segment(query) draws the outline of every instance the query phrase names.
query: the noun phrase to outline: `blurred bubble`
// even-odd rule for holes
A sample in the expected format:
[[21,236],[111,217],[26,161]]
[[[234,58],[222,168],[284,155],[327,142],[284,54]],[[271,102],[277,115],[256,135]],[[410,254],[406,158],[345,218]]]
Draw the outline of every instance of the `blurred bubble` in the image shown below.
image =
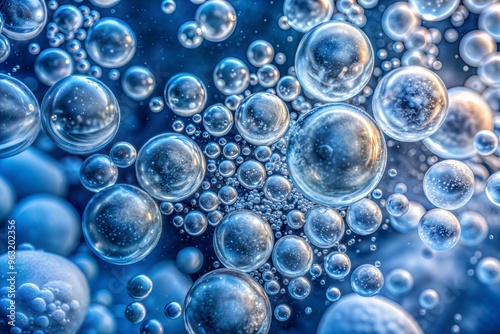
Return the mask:
[[500,3],[491,3],[485,8],[481,11],[479,16],[478,25],[480,29],[485,31],[493,37],[497,43],[500,42],[500,26],[498,23],[500,20]]
[[474,30],[469,32],[461,39],[459,47],[459,53],[462,60],[467,64],[471,66],[477,67],[485,56],[494,53],[496,50],[496,44],[493,38],[487,33],[483,31],[479,30]]
[[475,135],[474,140],[474,147],[478,154],[484,156],[490,155],[495,153],[498,147],[498,142],[499,140],[497,136],[493,131],[487,130],[481,130]]
[[204,261],[204,256],[202,252],[196,247],[189,246],[184,248],[177,253],[176,260],[176,264],[180,271],[186,274],[193,274],[197,272],[202,268]]
[[381,22],[384,33],[390,38],[395,41],[404,41],[408,36],[415,29],[420,26],[421,22],[411,7],[407,2],[399,1],[392,4],[384,11]]
[[[3,35],[0,35],[0,63],[2,63],[7,60],[10,55],[11,51],[10,40],[9,42],[8,38]],[[1,27],[1,22],[0,24],[0,29]],[[1,32],[1,28],[0,30]]]
[[393,270],[387,275],[385,280],[386,282],[386,287],[388,291],[392,294],[396,296],[402,296],[408,294],[413,287],[414,281],[412,275],[408,271],[404,269],[399,268]]
[[424,20],[432,22],[441,21],[447,18],[453,14],[456,10],[460,3],[460,0],[433,0],[429,1],[413,0],[409,0],[410,4],[415,11],[418,16]]
[[481,244],[486,238],[488,233],[488,224],[484,217],[479,213],[472,211],[466,211],[461,213],[458,217],[459,222],[461,227],[461,231],[460,240],[461,244],[468,246],[477,246]]
[[479,261],[476,267],[476,275],[480,282],[484,284],[489,285],[497,284],[500,280],[500,262],[497,258],[491,257],[485,257]]
[[423,308],[427,310],[431,310],[436,308],[438,306],[440,299],[438,293],[433,289],[426,289],[421,292],[418,299],[419,301],[419,305]]

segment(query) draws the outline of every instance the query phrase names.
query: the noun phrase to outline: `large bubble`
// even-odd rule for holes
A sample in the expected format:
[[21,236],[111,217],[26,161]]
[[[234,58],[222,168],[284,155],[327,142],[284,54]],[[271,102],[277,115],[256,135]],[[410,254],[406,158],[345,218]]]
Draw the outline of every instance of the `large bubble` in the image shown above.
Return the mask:
[[191,334],[214,333],[267,333],[270,327],[272,315],[271,308],[268,298],[262,287],[249,276],[239,271],[232,269],[219,269],[206,274],[196,281],[187,295],[184,306],[185,311],[184,316],[187,331]]
[[92,77],[86,76],[74,75],[59,81],[48,90],[42,102],[42,124],[47,134],[58,147],[71,153],[78,154],[87,154],[99,150],[111,141],[117,132],[120,121],[120,109],[117,101],[111,90],[100,81]]
[[373,69],[374,63],[372,46],[367,36],[358,28],[348,23],[339,21],[330,21],[317,26],[308,32],[302,39],[297,49],[295,61],[295,67],[298,79],[303,89],[313,97],[324,102],[336,102],[346,100],[354,96],[362,90],[370,79]]
[[306,32],[318,24],[330,20],[334,11],[334,5],[332,0],[284,0],[283,10],[284,14],[288,19],[288,23],[296,30],[302,32]]
[[31,39],[37,36],[43,29],[47,20],[47,9],[44,0],[9,0],[9,1],[0,1],[0,13],[2,16],[3,30],[0,29],[3,34],[10,38],[23,41]]
[[196,143],[184,135],[172,133],[165,133],[152,138],[139,151],[136,164],[136,173],[139,184],[152,196],[160,200],[176,202],[185,199],[194,193],[202,183],[205,173],[205,159],[201,150]]
[[355,107],[345,104],[330,104],[315,109],[301,118],[291,130],[287,158],[290,174],[295,184],[305,196],[314,202],[330,206],[342,206],[358,201],[373,190],[383,175],[387,157],[385,141],[382,134],[373,121],[366,113]]

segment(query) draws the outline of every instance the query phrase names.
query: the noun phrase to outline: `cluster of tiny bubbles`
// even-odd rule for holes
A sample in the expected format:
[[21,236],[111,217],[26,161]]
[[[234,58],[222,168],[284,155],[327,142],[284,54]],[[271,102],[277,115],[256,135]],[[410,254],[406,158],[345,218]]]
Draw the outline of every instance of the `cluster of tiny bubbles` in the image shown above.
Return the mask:
[[[330,21],[319,25],[309,31],[302,39],[296,51],[295,66],[297,77],[304,91],[322,102],[336,102],[346,100],[358,94],[370,80],[374,65],[373,49],[367,36],[358,28],[348,23],[340,21]],[[337,52],[330,52],[333,48]]]
[[476,67],[480,64],[482,59],[486,56],[495,52],[496,52],[496,43],[494,39],[487,32],[480,30],[474,30],[467,33],[461,40],[459,46],[459,54],[461,58],[466,64],[471,66]]
[[119,184],[103,189],[91,198],[84,211],[82,223],[83,234],[90,248],[101,258],[110,263],[122,265],[131,264],[143,259],[154,249],[160,238],[162,227],[162,217],[156,203],[147,193],[136,187],[124,184]]
[[325,257],[324,262],[324,266],[326,274],[330,277],[334,279],[338,279],[339,280],[345,278],[349,273],[351,269],[351,262],[349,257],[345,253],[339,252],[331,252]]
[[301,276],[307,273],[312,265],[313,261],[313,252],[311,247],[303,238],[293,235],[286,235],[278,240],[275,245],[272,254],[272,260],[278,272],[287,277],[293,278]]
[[136,173],[138,181],[142,188],[147,191],[150,195],[157,199],[167,201],[180,201],[194,194],[201,184],[204,178],[206,169],[205,159],[201,150],[197,144],[189,138],[181,134],[169,133],[165,133],[151,138],[140,150],[137,156],[136,167]]
[[268,297],[262,287],[249,276],[241,271],[232,269],[217,269],[206,274],[197,280],[193,285],[187,295],[184,306],[184,317],[186,328],[189,334],[200,333],[267,333],[271,324],[272,311]]
[[17,154],[28,148],[34,141],[40,130],[41,117],[39,104],[36,98],[29,88],[20,81],[12,77],[0,73],[0,121],[2,130],[0,134],[0,158],[6,158]]
[[35,60],[34,71],[39,81],[48,86],[51,86],[60,80],[73,74],[74,70],[74,62],[69,53],[59,48],[48,48],[40,53]]
[[117,167],[124,168],[131,166],[135,162],[137,154],[135,147],[131,144],[127,142],[116,142],[112,147],[109,152],[109,156],[111,160]]
[[205,106],[207,99],[207,95],[206,88],[202,80],[193,74],[185,73],[180,73],[170,78],[167,83],[164,90],[164,96],[167,106],[177,115],[185,117],[189,117],[202,111]]
[[223,59],[215,66],[213,74],[213,80],[217,89],[225,95],[240,94],[247,88],[250,82],[250,75],[249,70],[245,63],[239,59],[234,57],[228,57]]
[[149,296],[153,288],[153,283],[149,277],[143,274],[138,274],[133,276],[128,280],[126,288],[127,288],[127,292],[129,296],[135,299],[143,299]]
[[170,302],[165,306],[164,311],[165,316],[169,319],[173,319],[172,320],[176,319],[180,317],[182,313],[182,307],[179,303],[175,302]]
[[42,124],[46,133],[59,148],[74,154],[86,154],[97,151],[109,143],[115,137],[120,121],[120,108],[114,95],[110,89],[100,81],[92,77],[76,75],[72,75],[57,82],[47,91],[41,105],[42,115]]
[[0,13],[2,16],[3,29],[0,29],[5,36],[12,39],[22,41],[31,39],[38,35],[43,29],[47,20],[47,9],[44,0],[16,0],[12,1],[3,1],[0,5]]
[[497,43],[500,42],[500,30],[498,26],[498,22],[500,18],[500,3],[490,3],[486,8],[482,10],[479,16],[478,25],[480,29],[488,33],[494,38]]
[[361,296],[366,297],[370,297],[376,295],[382,288],[384,284],[384,277],[381,271],[376,267],[372,265],[368,264],[363,264],[356,268],[353,272],[351,276],[351,286],[354,292]]
[[277,96],[273,94],[263,92],[259,92],[249,96],[243,100],[237,109],[235,115],[235,125],[240,135],[248,142],[255,145],[270,145],[282,138],[288,129],[290,120],[290,116],[287,105]]
[[146,315],[146,308],[142,303],[138,302],[130,302],[125,308],[124,315],[126,319],[132,323],[139,323],[143,321],[145,319]]
[[140,101],[145,99],[149,97],[152,93],[155,87],[155,80],[154,76],[151,71],[147,68],[143,66],[132,66],[126,70],[122,78],[121,84],[123,90],[128,97],[134,100]]
[[288,285],[288,291],[291,297],[295,299],[301,300],[307,298],[309,295],[311,291],[311,285],[309,281],[304,277],[299,277],[291,279]]
[[416,15],[417,15],[422,19],[426,21],[433,22],[441,21],[451,16],[457,9],[460,3],[460,0],[449,0],[443,1],[437,0],[427,1],[409,0],[410,5],[414,10]]
[[161,8],[164,13],[167,14],[172,14],[175,12],[176,8],[176,2],[173,0],[163,0],[161,4]]
[[186,274],[193,274],[197,272],[202,268],[204,261],[204,257],[202,252],[196,247],[188,246],[179,251],[176,257],[176,264],[180,271]]
[[419,141],[435,133],[444,121],[447,113],[448,103],[448,96],[446,87],[441,79],[433,72],[423,67],[411,66],[405,66],[392,71],[382,78],[375,89],[372,108],[375,119],[382,130],[391,137],[399,141],[410,142]]
[[420,220],[418,227],[418,233],[421,240],[429,249],[436,251],[445,251],[455,246],[460,239],[461,229],[458,219],[449,211],[441,209],[432,209],[424,214]]
[[326,291],[326,297],[329,302],[334,302],[339,300],[341,296],[341,292],[337,287],[331,286]]
[[397,193],[393,193],[395,194],[392,194],[387,198],[386,207],[387,210],[390,215],[396,217],[400,217],[407,213],[409,209],[409,202],[407,198],[404,194]]
[[500,172],[496,172],[489,177],[486,184],[485,191],[487,197],[491,203],[497,206],[500,206]]
[[233,126],[234,122],[233,115],[229,109],[222,104],[218,103],[207,107],[203,112],[203,125],[206,131],[211,135],[215,137],[222,137],[229,133]]
[[246,54],[247,58],[251,65],[257,67],[261,67],[271,63],[274,57],[274,50],[272,45],[268,42],[264,40],[259,39],[252,42],[249,46]]
[[276,306],[274,312],[274,316],[278,321],[282,321],[282,322],[286,321],[290,318],[292,311],[292,310],[288,305],[284,304],[280,304]]
[[488,232],[488,226],[487,222],[483,216],[479,213],[472,211],[465,211],[459,214],[458,219],[461,226],[461,232],[460,243],[467,246],[477,246],[483,242],[487,236]]
[[500,84],[500,78],[499,80],[500,72],[499,68],[500,66],[500,54],[498,51],[497,53],[493,53],[486,56],[482,59],[477,70],[478,75],[480,79],[485,85],[490,86],[496,86]]
[[178,32],[177,37],[181,45],[186,48],[191,49],[196,48],[202,44],[203,40],[202,31],[200,27],[196,21],[187,21],[180,26]]
[[[444,121],[439,129],[431,136],[423,140],[424,143],[430,151],[443,158],[464,160],[475,155],[474,140],[476,134],[482,130],[493,130],[492,112],[489,106],[482,96],[474,91],[464,87],[456,87],[448,90],[449,102],[448,112]],[[462,125],[467,123],[467,127]]]
[[365,198],[361,200],[350,205],[346,213],[346,221],[350,229],[355,233],[361,235],[368,235],[374,233],[381,225],[383,216],[379,206],[373,201]]
[[388,291],[392,294],[396,296],[403,296],[407,294],[412,290],[414,283],[413,277],[412,277],[411,273],[406,270],[401,268],[398,268],[393,270],[386,275],[386,287]]
[[241,185],[243,187],[247,189],[255,189],[259,188],[263,185],[266,178],[266,171],[263,165],[259,162],[255,160],[251,159],[245,161],[238,167],[237,174],[237,178]]
[[208,221],[205,215],[199,211],[195,210],[188,213],[184,218],[184,230],[190,235],[195,236],[199,236],[203,234],[206,230],[208,226]]
[[345,228],[343,219],[339,212],[331,208],[323,206],[316,206],[307,212],[306,217],[306,221],[304,227],[304,232],[310,242],[314,245],[321,248],[330,248],[340,241],[344,234]]
[[290,102],[296,99],[300,95],[301,91],[301,87],[299,82],[296,77],[288,75],[280,78],[277,84],[276,91],[277,95],[283,100],[287,102]]
[[232,34],[236,27],[237,18],[236,13],[231,4],[223,0],[211,0],[213,1],[208,1],[200,5],[197,10],[195,16],[195,20],[201,28],[203,38],[212,42],[220,42],[226,40]]
[[392,4],[383,12],[382,21],[382,28],[387,37],[395,41],[404,41],[413,30],[420,26],[421,22],[419,18],[415,13],[411,6],[406,2],[400,1]]
[[85,41],[86,50],[91,58],[99,65],[108,68],[116,68],[124,66],[132,59],[135,54],[137,46],[137,40],[134,32],[128,24],[117,18],[102,18],[93,24],[88,31]]
[[498,137],[493,131],[489,130],[481,130],[475,135],[474,140],[474,147],[478,154],[482,156],[486,156],[491,155],[495,153],[498,147],[499,141]]
[[438,293],[433,289],[424,289],[420,294],[418,300],[420,306],[426,310],[431,310],[436,308],[439,304],[440,298]]
[[462,207],[471,199],[474,193],[474,175],[471,169],[465,163],[455,160],[444,160],[432,165],[427,171],[423,180],[423,189],[426,196],[429,201],[436,206],[443,209],[452,210]]
[[287,19],[287,23],[295,30],[305,33],[315,26],[319,24],[330,20],[333,14],[335,8],[333,0],[318,0],[314,1],[306,0],[284,0],[283,10],[284,14]]
[[292,190],[292,186],[287,178],[280,175],[272,175],[266,179],[263,190],[265,197],[270,200],[274,202],[281,202],[287,200],[290,195]]
[[295,185],[308,199],[317,203],[332,206],[341,206],[353,203],[364,197],[374,189],[383,175],[387,158],[387,148],[382,134],[371,117],[359,108],[345,104],[330,104],[316,108],[299,119],[292,129],[288,145],[287,160],[289,172]]
[[500,262],[497,258],[491,257],[485,257],[480,260],[476,267],[475,274],[479,281],[484,284],[489,285],[498,284],[500,281]]
[[275,65],[271,64],[267,64],[258,69],[257,73],[258,83],[263,87],[267,88],[274,87],[279,80],[280,78],[280,74],[278,69]]
[[87,157],[82,164],[80,170],[80,180],[83,186],[89,190],[94,192],[98,192],[105,188],[113,185],[116,183],[118,176],[118,168],[112,161],[109,156],[102,154],[97,154]]

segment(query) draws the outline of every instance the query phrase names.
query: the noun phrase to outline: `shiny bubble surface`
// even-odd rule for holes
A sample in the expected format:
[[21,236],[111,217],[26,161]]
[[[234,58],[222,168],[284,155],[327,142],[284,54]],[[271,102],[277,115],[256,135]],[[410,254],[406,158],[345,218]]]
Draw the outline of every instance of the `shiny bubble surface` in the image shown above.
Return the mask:
[[51,86],[60,80],[73,74],[74,68],[74,62],[70,55],[65,51],[58,48],[48,48],[41,52],[37,57],[35,61],[35,73],[40,81],[47,86]]
[[0,4],[0,13],[2,16],[3,29],[0,29],[3,34],[12,39],[22,41],[31,39],[37,36],[43,29],[47,20],[47,9],[44,0],[15,0],[11,1],[2,1]]
[[376,267],[372,265],[368,264],[363,264],[354,270],[351,276],[351,286],[354,291],[359,295],[365,297],[370,297],[376,295],[382,288],[384,284],[384,277],[380,270]]
[[80,171],[80,180],[83,186],[89,190],[94,192],[98,192],[105,188],[115,184],[118,177],[118,168],[107,155],[97,154],[89,157],[83,162]]
[[278,271],[284,276],[293,278],[301,276],[308,272],[313,262],[313,252],[309,244],[303,239],[297,236],[291,235],[283,237],[277,241],[273,250],[272,257],[273,263]]
[[149,97],[152,93],[155,87],[155,79],[151,71],[147,68],[143,66],[132,66],[123,74],[121,83],[123,90],[128,97],[134,100],[143,100]]
[[441,21],[447,18],[452,15],[460,4],[460,0],[433,0],[429,1],[415,0],[410,0],[409,2],[412,7],[417,15],[424,20],[432,22]]
[[284,14],[288,19],[288,23],[292,26],[291,27],[300,32],[306,32],[315,26],[328,20],[332,17],[335,7],[332,0],[284,0],[283,10]]
[[192,74],[186,73],[180,73],[170,78],[165,87],[164,95],[167,106],[176,114],[180,116],[188,117],[200,112],[205,106],[207,99],[206,87],[200,78]]
[[491,203],[497,206],[500,206],[500,172],[496,172],[489,177],[487,181],[485,191],[487,196]]
[[347,211],[346,216],[346,221],[348,225],[354,233],[361,235],[368,235],[374,233],[378,229],[382,222],[382,213],[379,207],[376,203],[371,200],[367,199],[363,199],[359,201],[350,205]]
[[242,93],[248,86],[250,82],[250,74],[247,66],[239,58],[229,57],[220,61],[216,66],[213,73],[213,80],[217,89],[225,95],[238,94]]
[[109,156],[112,162],[117,166],[121,168],[125,168],[131,166],[135,162],[137,155],[136,148],[127,142],[118,142],[114,144],[109,153]]
[[304,232],[312,244],[318,247],[325,248],[332,248],[335,243],[340,241],[344,233],[345,228],[343,219],[337,211],[331,208],[321,206],[317,206],[307,212],[306,219],[304,228]]
[[225,40],[232,34],[236,27],[237,16],[234,9],[230,3],[222,0],[213,0],[205,2],[201,5],[198,8],[195,15],[195,19],[198,23],[201,29],[203,37],[207,40],[213,42],[219,42]]
[[346,277],[349,273],[351,269],[351,262],[349,257],[345,253],[337,252],[332,252],[325,257],[324,264],[325,271],[330,278],[337,279],[342,279]]
[[431,249],[437,251],[444,251],[450,249],[456,245],[459,240],[461,232],[461,228],[458,220],[451,212],[441,209],[434,209],[425,213],[420,220],[418,227],[418,231],[420,238],[425,245]]
[[218,103],[218,104],[207,107],[203,113],[203,124],[206,131],[212,135],[218,137],[222,137],[230,132],[234,124],[233,115],[229,109],[222,104]]

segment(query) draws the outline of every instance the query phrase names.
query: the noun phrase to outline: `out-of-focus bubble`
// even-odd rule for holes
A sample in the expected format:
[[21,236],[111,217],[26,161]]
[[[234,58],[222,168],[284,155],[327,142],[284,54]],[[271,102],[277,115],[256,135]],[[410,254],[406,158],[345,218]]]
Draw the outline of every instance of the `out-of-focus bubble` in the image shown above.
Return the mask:
[[409,0],[409,2],[412,7],[417,15],[424,20],[432,22],[441,21],[451,16],[456,10],[460,4],[460,0],[433,0],[429,1],[413,0]]
[[161,8],[164,13],[167,14],[173,14],[175,11],[177,6],[175,1],[173,0],[163,0],[161,4]]
[[289,196],[292,190],[292,186],[288,180],[284,177],[279,175],[272,175],[266,179],[263,191],[266,198],[274,202],[280,202],[286,200]]
[[375,188],[382,176],[385,168],[387,158],[385,141],[382,134],[373,121],[366,113],[355,107],[345,104],[330,104],[313,110],[300,119],[292,129],[288,147],[287,160],[290,174],[295,184],[307,198],[315,202],[329,206],[341,206],[356,202],[368,194]]
[[186,274],[193,274],[197,272],[202,268],[204,261],[204,257],[202,252],[196,247],[189,246],[184,248],[177,253],[176,260],[176,264],[180,271]]
[[290,118],[287,106],[280,98],[275,95],[267,93],[260,92],[251,95],[242,102],[236,111],[235,116],[235,124],[238,131],[245,140],[254,145],[268,145],[272,144],[284,136],[288,128]]
[[128,97],[135,100],[143,100],[149,97],[152,93],[155,87],[155,79],[151,71],[143,66],[132,66],[126,71],[122,77],[122,81],[121,82],[123,90]]
[[34,70],[37,77],[43,84],[51,86],[58,81],[73,74],[74,68],[74,62],[70,55],[64,50],[57,48],[49,48],[41,52],[37,57],[35,61]]
[[497,23],[500,22],[500,3],[496,2],[497,3],[492,3],[488,5],[485,9],[480,12],[479,18],[478,25],[480,29],[485,31],[493,37],[497,43],[500,42],[500,25]]
[[111,90],[100,81],[94,78],[86,76],[74,75],[60,80],[47,91],[42,103],[42,124],[46,133],[58,147],[71,153],[78,154],[87,154],[99,150],[111,141],[117,132],[120,121],[120,109],[117,101]]
[[317,206],[310,210],[309,210],[306,216],[306,222],[304,228],[304,232],[311,243],[317,247],[326,248],[332,248],[337,241],[338,243],[344,234],[345,227],[344,226],[344,222],[341,215],[335,210],[331,208],[321,206]]
[[492,1],[486,0],[464,0],[463,2],[469,11],[475,14],[478,14],[490,4],[492,3]]
[[204,3],[198,7],[195,15],[195,19],[198,23],[202,31],[202,34],[205,39],[212,42],[219,42],[225,40],[232,34],[236,27],[237,16],[235,10],[229,2],[222,0],[212,0]]
[[460,243],[467,246],[477,246],[483,242],[487,236],[488,232],[488,224],[484,217],[479,213],[472,211],[466,211],[461,213],[458,217],[459,222],[461,227]]
[[167,106],[176,114],[180,116],[189,117],[202,111],[205,106],[207,99],[207,95],[206,88],[202,80],[193,74],[181,73],[170,78],[165,87],[164,96]]
[[294,100],[300,95],[301,91],[301,87],[299,82],[296,77],[290,76],[283,76],[278,82],[276,90],[278,96],[284,101],[289,102]]
[[12,39],[22,41],[31,39],[37,36],[43,29],[47,20],[47,9],[44,0],[14,0],[10,1],[2,1],[0,4],[0,13],[2,16],[3,29],[1,31],[4,35]]
[[496,172],[489,177],[487,181],[485,191],[487,196],[491,203],[492,203],[497,206],[500,206],[500,172]]
[[187,331],[191,334],[200,333],[267,333],[271,323],[272,312],[268,298],[262,287],[249,276],[237,270],[229,269],[219,269],[206,274],[196,281],[187,295],[184,306],[185,312],[185,322]]
[[498,137],[493,131],[487,130],[481,130],[475,135],[474,140],[474,147],[478,154],[483,156],[487,156],[495,153],[498,147],[499,141]]
[[255,67],[261,67],[270,63],[271,63],[274,57],[274,50],[272,45],[268,41],[258,39],[251,43],[248,48],[246,53],[248,61]]
[[179,28],[177,37],[182,46],[191,49],[196,48],[202,44],[203,40],[202,31],[200,27],[196,21],[188,21],[183,23]]
[[432,135],[423,141],[426,146],[435,154],[442,158],[461,159],[459,160],[470,158],[476,154],[473,143],[475,135],[482,130],[493,130],[492,111],[484,99],[477,93],[469,89],[462,87],[457,87],[448,90],[449,100],[449,104],[448,113],[440,128]]
[[405,233],[409,232],[417,227],[421,217],[425,214],[426,210],[420,203],[411,201],[409,203],[409,208],[407,213],[399,217],[390,216],[391,226],[397,231],[401,233]]
[[205,159],[201,150],[196,143],[184,135],[171,133],[165,133],[152,138],[139,151],[136,164],[136,173],[139,184],[152,196],[160,200],[171,201],[175,202],[185,199],[194,193],[202,183],[205,173],[206,166]]
[[138,299],[143,299],[147,297],[151,292],[153,288],[153,283],[149,277],[143,274],[139,274],[131,277],[128,281],[126,286],[128,295],[133,298]]
[[494,53],[496,50],[496,44],[493,38],[488,33],[481,30],[474,30],[469,32],[461,39],[459,47],[459,53],[462,60],[467,64],[471,66],[477,67],[485,56]]
[[291,277],[292,278],[301,276],[308,272],[313,262],[313,252],[309,244],[303,239],[294,235],[287,235],[278,240],[275,245],[272,256],[273,263],[279,273],[287,277]]
[[311,291],[311,285],[309,281],[304,277],[296,277],[298,278],[294,278],[289,282],[288,287],[289,294],[290,294],[292,298],[300,300],[304,299],[308,297]]
[[491,285],[496,284],[500,282],[500,262],[497,258],[491,257],[485,257],[479,261],[476,267],[476,276],[480,282],[487,285]]
[[80,10],[75,6],[69,4],[58,7],[53,16],[53,21],[56,23],[59,30],[66,34],[73,33],[77,31],[83,24],[83,16]]
[[116,68],[124,66],[132,59],[136,51],[137,45],[137,40],[134,32],[128,24],[117,18],[102,18],[95,23],[88,31],[85,44],[87,52],[92,59],[101,66],[108,68]]
[[399,268],[391,271],[385,278],[387,290],[392,294],[396,296],[402,296],[407,294],[413,288],[414,282],[412,275],[408,271],[404,269]]
[[435,133],[444,121],[447,113],[448,103],[448,93],[442,80],[433,72],[423,67],[411,66],[406,66],[392,71],[384,77],[378,84],[373,96],[373,114],[382,131],[396,140],[407,142],[419,141]]
[[407,2],[400,1],[392,4],[384,11],[381,22],[384,33],[390,38],[395,41],[404,41],[408,36],[412,32],[418,27],[420,26],[421,22],[411,7]]
[[117,167],[124,168],[131,166],[135,162],[137,154],[134,146],[127,142],[118,142],[114,144],[110,151],[109,156],[111,160]]
[[115,184],[118,177],[118,170],[116,166],[107,155],[101,154],[95,154],[85,159],[80,168],[80,180],[83,186],[89,190],[94,192],[98,192],[105,188]]
[[239,58],[229,57],[221,60],[214,69],[213,78],[215,85],[219,91],[226,95],[236,94],[240,94],[248,87],[250,80],[250,76],[248,68]]
[[351,262],[349,257],[345,253],[337,252],[332,252],[325,257],[324,264],[325,271],[330,278],[337,279],[342,279],[346,277],[349,273],[351,269]]
[[225,135],[231,131],[234,122],[232,112],[222,104],[218,103],[207,108],[203,113],[203,124],[206,131],[212,135],[217,137],[221,137]]
[[18,154],[28,148],[35,140],[40,130],[40,108],[36,98],[29,88],[20,81],[12,77],[0,73],[0,122],[1,126],[0,139],[0,158],[6,158]]
[[478,75],[481,80],[485,85],[491,86],[500,85],[500,53],[498,52],[489,54],[482,58],[479,64],[478,71]]
[[94,195],[87,205],[83,215],[83,233],[90,248],[101,258],[110,263],[122,265],[135,263],[148,255],[155,247],[161,235],[162,225],[161,214],[154,200],[149,197],[145,192],[131,185],[119,184],[107,188]]
[[117,331],[117,324],[116,319],[112,311],[110,311],[107,307],[97,303],[91,305],[87,313],[84,321],[80,329],[80,333],[85,334],[100,333],[104,333],[115,334]]
[[423,308],[427,310],[431,310],[436,308],[439,304],[440,298],[439,299],[439,294],[433,289],[426,289],[421,292],[418,299],[419,303],[419,305]]
[[358,28],[348,23],[339,21],[330,21],[317,26],[308,32],[302,39],[296,51],[295,66],[297,77],[303,89],[313,97],[323,102],[336,102],[349,99],[361,91],[369,81],[373,70],[374,58],[371,44],[367,36]]
[[7,178],[0,176],[0,192],[2,195],[2,201],[0,201],[0,221],[4,221],[5,218],[11,213],[12,209],[16,203],[16,193],[14,188],[11,184]]
[[[6,60],[7,60],[10,55],[11,49],[10,43],[8,39],[8,38],[3,35],[0,35],[0,63],[2,63]],[[1,22],[0,24],[0,29],[1,27]]]
[[443,209],[452,210],[462,207],[471,199],[474,192],[474,175],[470,168],[465,164],[456,160],[444,160],[433,165],[428,169],[424,177],[423,184],[423,189],[426,196],[429,201],[436,206]]
[[400,217],[407,213],[409,209],[409,202],[406,196],[402,194],[397,193],[390,195],[388,199],[386,205],[387,210],[391,216]]
[[237,174],[238,180],[244,188],[251,189],[256,189],[262,186],[266,178],[266,172],[264,166],[256,160],[251,159],[242,163],[238,168]]
[[92,4],[98,7],[103,8],[107,8],[112,7],[119,3],[122,0],[89,0]]
[[379,207],[376,203],[371,200],[367,199],[362,199],[357,202],[350,205],[347,211],[346,216],[346,221],[348,225],[354,233],[361,235],[368,235],[374,233],[378,229],[382,222],[382,213]]
[[288,19],[288,22],[292,28],[300,32],[306,32],[315,26],[328,20],[332,17],[335,7],[332,0],[284,0],[283,10],[284,14]]
[[363,264],[356,268],[353,272],[351,276],[351,286],[354,292],[361,296],[366,297],[371,297],[377,294],[382,288],[384,284],[384,277],[380,270],[376,267],[372,265],[368,264]]
[[441,209],[432,209],[424,214],[420,220],[418,227],[418,232],[421,240],[426,246],[435,251],[445,251],[454,247],[459,240],[461,231],[460,225],[458,220],[451,212]]

